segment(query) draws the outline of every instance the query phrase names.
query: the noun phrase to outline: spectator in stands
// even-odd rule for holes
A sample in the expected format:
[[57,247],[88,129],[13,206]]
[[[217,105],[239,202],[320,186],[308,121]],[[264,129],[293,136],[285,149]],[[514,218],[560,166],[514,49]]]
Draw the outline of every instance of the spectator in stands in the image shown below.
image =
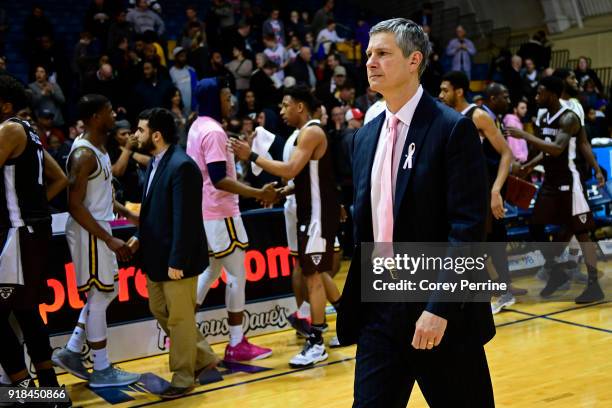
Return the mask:
[[36,115],[39,116],[43,110],[47,110],[53,113],[53,126],[64,126],[64,121],[62,113],[62,108],[65,103],[64,93],[58,84],[50,82],[47,73],[46,68],[42,66],[37,66],[35,73],[35,81],[29,84],[29,88],[32,93],[32,106]]
[[217,49],[222,46],[222,39],[225,38],[222,34],[227,31],[227,29],[234,25],[234,16],[233,7],[225,0],[213,0],[207,16],[206,25],[206,35],[210,46]]
[[506,85],[509,92],[512,105],[515,105],[524,95],[525,90],[524,83],[521,73],[522,65],[522,58],[517,55],[512,55],[509,65],[504,58],[503,65],[500,66],[502,78],[500,82],[502,82]]
[[335,95],[338,87],[342,85],[346,82],[346,69],[342,66],[338,65],[334,70],[334,74],[332,78],[328,81],[320,82],[317,85],[316,95],[319,100],[326,105],[329,111],[336,104],[335,99],[336,101]]
[[[37,117],[37,127],[40,140],[44,148],[47,149],[49,148],[51,143],[51,139],[54,138],[58,140],[59,144],[64,143],[65,137],[62,131],[54,125],[54,119],[55,115],[53,111],[49,109],[43,109],[38,112]],[[56,150],[59,146],[56,146],[55,149]]]
[[198,18],[198,14],[197,7],[192,4],[187,6],[185,10],[186,20],[182,30],[181,37],[178,42],[182,46],[187,49],[189,48],[190,44],[185,44],[184,42],[186,39],[191,40],[193,37],[193,31],[196,27],[201,33],[205,33],[205,26],[203,22]]
[[175,88],[170,94],[170,97],[168,101],[164,103],[163,107],[168,109],[173,114],[175,121],[178,143],[181,146],[186,147],[187,141],[187,129],[190,120],[194,120],[197,116],[195,110],[190,115],[186,115],[184,105],[183,98],[180,90]]
[[590,142],[595,138],[609,138],[610,134],[608,130],[604,120],[598,116],[596,109],[593,107],[588,107],[585,123],[585,128],[589,142]]
[[254,91],[256,99],[262,109],[263,108],[278,109],[278,105],[282,99],[282,95],[274,80],[272,79],[277,68],[277,65],[271,61],[266,61],[261,69],[255,71],[251,79],[251,89]]
[[181,47],[175,47],[173,51],[174,64],[169,73],[171,80],[180,93],[182,99],[183,111],[183,116],[188,117],[196,108],[196,102],[193,94],[198,80],[196,72],[193,68],[187,65],[187,51]]
[[589,107],[595,107],[600,99],[598,90],[595,82],[592,78],[588,77],[583,77],[582,87],[582,91],[580,94],[580,100],[583,105]]
[[100,57],[100,52],[99,43],[94,41],[92,35],[88,31],[80,32],[80,37],[78,42],[74,48],[72,64],[72,71],[78,75],[79,84],[83,84],[82,83],[87,74],[97,69],[98,61]]
[[239,48],[236,46],[233,50],[234,59],[227,64],[226,67],[232,74],[235,80],[237,95],[240,99],[241,94],[250,88],[250,79],[253,72],[253,62],[245,57],[244,53],[244,49]]
[[378,93],[374,91],[368,86],[364,94],[358,97],[355,101],[355,107],[359,109],[362,112],[366,112],[372,105],[378,101],[379,97]]
[[304,24],[300,18],[299,12],[293,9],[290,14],[290,18],[286,25],[286,34],[288,38],[293,36],[297,36],[300,40],[304,40],[305,35],[306,31]]
[[283,22],[279,20],[280,10],[277,8],[273,8],[268,19],[263,24],[262,30],[264,37],[272,35],[276,37],[277,44],[284,45],[285,43],[285,30]]
[[525,68],[521,74],[524,83],[525,93],[528,98],[535,100],[535,95],[537,92],[537,87],[540,80],[541,79],[534,62],[531,58],[526,58],[524,61]]
[[69,64],[66,64],[66,57],[60,46],[55,43],[50,35],[42,35],[35,47],[31,49],[30,60],[30,77],[34,78],[35,71],[38,66],[42,66],[46,69],[49,80],[63,85],[67,84],[71,76],[69,73]]
[[315,37],[318,36],[319,32],[324,29],[329,19],[335,19],[332,11],[334,7],[334,0],[326,0],[324,6],[316,12],[313,18],[311,26],[311,31]]
[[364,13],[360,13],[360,14],[357,20],[357,25],[355,29],[355,41],[360,45],[361,49],[361,56],[362,60],[365,59],[365,53],[368,45],[369,39],[369,32],[371,27],[369,23],[367,22],[367,18]]
[[304,41],[303,43],[304,45],[309,47],[313,52],[317,49],[315,49],[316,43],[314,37],[314,36],[311,31],[307,31],[304,37]]
[[297,85],[304,85],[308,87],[312,90],[314,90],[316,85],[316,77],[311,64],[312,53],[310,48],[303,46],[305,47],[301,47],[300,51],[295,61],[290,64],[285,71],[288,76],[295,78]]
[[254,120],[256,117],[259,110],[258,104],[257,104],[255,92],[252,89],[246,90],[243,96],[240,100],[239,115],[242,117],[249,117]]
[[301,42],[298,36],[294,35],[290,37],[290,39],[289,43],[287,47],[287,50],[289,54],[290,63],[293,63],[299,53],[302,46]]
[[135,32],[142,34],[148,31],[154,31],[161,37],[165,31],[165,24],[159,15],[150,9],[147,0],[137,0],[137,7],[131,10],[127,13],[126,20],[133,25]]
[[86,75],[81,88],[81,95],[92,94],[98,94],[106,96],[111,102],[115,111],[125,113],[125,108],[127,105],[125,98],[124,91],[121,87],[121,85],[114,76],[113,68],[108,62],[100,65],[99,69]]
[[4,55],[0,55],[0,75],[10,75],[7,70],[7,59]]
[[427,34],[430,45],[432,50],[430,54],[426,68],[421,78],[422,85],[430,94],[434,95],[438,92],[444,72],[440,59],[440,43],[438,39],[431,35],[431,27],[426,25],[423,28],[424,33]]
[[25,35],[26,49],[31,50],[37,47],[43,36],[53,37],[54,32],[53,27],[49,19],[44,14],[43,8],[37,4],[32,7],[32,12],[25,20],[23,31]]
[[133,38],[134,31],[132,25],[127,20],[127,11],[123,10],[119,10],[114,16],[114,18],[108,30],[107,46],[111,49],[118,46],[119,43],[125,38],[130,42]]
[[521,45],[517,54],[523,58],[523,60],[530,59],[535,63],[537,69],[541,70],[549,66],[551,54],[551,49],[550,44],[543,45],[543,40],[546,41],[546,34],[542,31],[537,31],[528,42]]
[[144,110],[164,106],[166,101],[170,99],[169,95],[174,89],[172,83],[164,77],[158,75],[158,69],[152,62],[145,61],[142,66],[142,71],[143,79],[134,86],[132,93],[132,108],[129,112],[133,117]]
[[446,54],[450,57],[452,57],[452,71],[463,71],[471,79],[471,57],[476,54],[476,49],[472,41],[467,38],[465,29],[460,24],[456,29],[456,37],[450,41],[446,49]]
[[251,24],[245,21],[241,21],[236,28],[230,31],[224,39],[224,47],[223,49],[224,57],[231,59],[234,46],[244,50],[245,57],[252,59],[253,58],[258,47],[256,43],[251,37],[251,31],[252,29]]
[[195,36],[192,40],[191,45],[188,51],[187,61],[190,66],[194,68],[197,74],[198,78],[203,78],[209,69],[210,62],[209,51],[206,43],[204,39],[205,34],[201,32],[197,31]]
[[605,90],[605,89],[600,79],[597,75],[594,70],[589,67],[589,63],[587,57],[582,56],[578,59],[578,63],[575,70],[576,78],[581,85],[589,78],[593,80],[596,90],[599,95],[603,95]]
[[139,203],[141,201],[144,175],[145,170],[150,160],[148,155],[137,152],[138,144],[137,137],[131,131],[131,124],[126,120],[120,120],[115,122],[115,128],[113,131],[113,137],[108,140],[108,151],[112,165],[112,173],[119,183],[119,187],[115,191],[117,200],[122,203],[129,202]]
[[282,83],[284,76],[284,70],[288,65],[290,61],[289,55],[287,51],[283,45],[278,42],[275,36],[271,34],[264,36],[264,43],[266,47],[264,50],[264,54],[266,55],[267,59],[275,63],[278,68],[275,75],[276,81]]
[[431,2],[425,2],[420,10],[414,13],[411,18],[414,22],[423,27],[427,26],[431,27],[433,22],[433,10]]
[[[333,77],[336,67],[340,66],[340,56],[336,53],[330,53],[326,58],[325,63],[326,63],[324,71],[322,77],[318,78],[324,81],[328,81]],[[313,52],[317,51],[313,48]]]
[[[145,60],[153,61],[154,58],[159,65],[163,66],[164,68],[167,67],[167,63],[165,53],[160,40],[156,32],[148,30],[143,33],[142,37],[145,44],[144,52],[145,56]],[[153,51],[150,50],[152,46]]]
[[235,80],[233,75],[224,65],[221,53],[218,51],[213,51],[210,57],[208,70],[205,76],[208,77],[221,77],[229,82],[229,86],[232,91],[235,91]]
[[346,39],[339,37],[336,31],[336,24],[333,19],[329,19],[326,24],[326,28],[322,29],[317,36],[317,40],[316,49],[319,53],[319,47],[323,46],[325,55],[328,55],[333,45],[346,41]]
[[112,4],[108,1],[102,0],[93,0],[85,15],[84,24],[84,29],[92,34],[101,44],[101,47],[104,51],[107,47],[108,34],[111,22],[111,18],[114,13],[112,8]]
[[343,85],[338,86],[338,90],[336,99],[340,106],[346,108],[350,108],[354,106],[355,96],[355,91],[356,93],[355,87],[350,81],[346,81]]
[[[523,121],[527,113],[527,100],[524,98],[513,104],[513,112],[505,115],[503,119],[503,123],[504,127],[511,127],[523,130]],[[522,139],[518,139],[511,136],[507,138],[508,144],[514,156],[519,162],[524,163],[527,161],[528,155],[528,147],[526,141]]]

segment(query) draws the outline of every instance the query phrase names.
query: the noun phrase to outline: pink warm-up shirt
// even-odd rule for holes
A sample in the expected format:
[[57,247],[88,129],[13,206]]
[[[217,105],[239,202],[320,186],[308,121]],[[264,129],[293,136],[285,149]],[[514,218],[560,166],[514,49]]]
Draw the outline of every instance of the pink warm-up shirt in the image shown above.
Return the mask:
[[[512,137],[508,137],[507,140],[510,148],[515,158],[521,162],[525,162],[528,157],[528,150],[527,143],[525,140]],[[523,124],[517,116],[513,114],[507,114],[503,119],[503,123],[505,127],[514,127],[523,130]]]
[[200,169],[203,179],[202,210],[204,220],[217,220],[240,215],[238,195],[223,191],[215,188],[208,173],[207,164],[213,162],[226,161],[226,176],[236,181],[236,172],[234,155],[228,151],[227,146],[228,137],[219,123],[211,117],[200,116],[189,129],[186,152],[197,164]]

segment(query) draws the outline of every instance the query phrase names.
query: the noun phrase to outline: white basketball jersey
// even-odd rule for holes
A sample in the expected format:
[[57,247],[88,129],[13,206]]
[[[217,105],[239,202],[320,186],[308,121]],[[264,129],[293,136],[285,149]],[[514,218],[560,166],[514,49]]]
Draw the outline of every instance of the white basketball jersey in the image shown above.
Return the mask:
[[77,149],[82,148],[86,148],[94,152],[97,162],[97,169],[89,178],[85,198],[83,203],[96,221],[111,221],[115,219],[113,208],[114,200],[112,182],[112,170],[110,158],[108,154],[101,151],[80,135],[73,143],[70,153],[71,154]]

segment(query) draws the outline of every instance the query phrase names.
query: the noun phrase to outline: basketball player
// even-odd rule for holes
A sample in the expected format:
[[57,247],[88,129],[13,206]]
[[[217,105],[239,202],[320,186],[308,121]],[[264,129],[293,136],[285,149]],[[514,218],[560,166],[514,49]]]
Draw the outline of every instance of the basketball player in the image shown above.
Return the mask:
[[[90,94],[82,97],[78,104],[78,112],[85,125],[85,132],[74,141],[67,162],[67,172],[69,176],[68,202],[70,215],[66,224],[66,236],[75,268],[78,291],[87,293],[87,302],[80,314],[78,322],[66,346],[53,352],[53,362],[79,378],[89,380],[89,387],[107,387],[128,385],[139,380],[141,375],[125,372],[112,366],[109,361],[107,349],[107,334],[106,309],[117,294],[118,260],[127,261],[131,256],[131,251],[123,240],[113,237],[110,224],[116,211],[136,223],[138,218],[113,199],[111,160],[104,146],[115,123],[114,114],[110,101],[102,95]],[[93,373],[89,373],[83,365],[81,353],[85,339],[91,347],[93,362]]]
[[[487,88],[487,100],[482,108],[473,103],[469,104],[466,99],[469,88],[469,80],[465,73],[458,71],[451,71],[443,77],[440,87],[441,91],[439,97],[444,103],[467,117],[471,118],[479,132],[487,164],[491,197],[491,209],[493,217],[489,220],[491,225],[488,229],[487,242],[507,242],[506,228],[503,220],[505,215],[503,205],[502,190],[507,178],[513,158],[512,152],[500,130],[500,123],[496,115],[508,111],[508,91],[500,84],[492,83]],[[500,281],[506,283],[509,289],[491,306],[494,314],[499,312],[503,308],[513,305],[516,301],[514,296],[526,294],[526,290],[512,287],[508,269],[508,261],[506,252],[500,250],[492,259]]]
[[[284,208],[285,223],[287,240],[291,256],[296,259],[292,273],[292,286],[298,310],[288,316],[287,320],[299,336],[308,338],[311,332],[311,325],[310,304],[308,300],[308,293],[300,265],[298,254],[297,213],[297,205],[295,196],[292,192],[294,188],[294,181],[290,179],[281,191],[286,197]],[[321,276],[324,284],[327,299],[333,307],[337,308],[340,295],[339,291],[332,279],[339,270],[341,259],[341,250],[339,241],[336,236],[334,243],[334,256],[332,269],[329,273],[325,273]],[[284,145],[283,156],[283,161],[288,163],[296,146],[296,140],[300,129],[296,129],[289,137]],[[325,106],[320,104],[311,122],[325,127],[326,115]],[[339,347],[340,345],[335,335],[330,341],[330,348]],[[341,223],[346,219],[346,211],[341,211]],[[329,327],[324,323],[324,333]]]
[[210,264],[198,278],[197,299],[198,308],[203,302],[211,286],[220,276],[223,267],[227,273],[226,296],[230,340],[225,351],[225,361],[248,361],[266,358],[271,355],[272,350],[251,344],[244,335],[242,326],[245,304],[246,273],[244,263],[248,240],[238,205],[239,195],[270,203],[276,201],[277,193],[272,182],[260,189],[253,188],[237,181],[234,157],[226,148],[228,137],[219,122],[222,118],[229,118],[231,110],[231,91],[215,78],[206,78],[198,82],[195,93],[199,103],[199,114],[189,131],[186,150],[189,156],[194,159],[201,171],[203,180],[202,207],[205,231],[209,247]]
[[[564,86],[560,78],[553,76],[542,79],[537,90],[536,101],[539,107],[546,109],[538,124],[538,137],[515,128],[507,128],[508,135],[522,138],[542,153],[525,166],[529,168],[541,161],[545,169],[545,178],[536,200],[532,221],[536,225],[556,224],[565,227],[555,240],[566,244],[572,235],[576,236],[582,248],[588,273],[587,288],[575,299],[576,303],[588,303],[598,301],[604,298],[604,294],[598,282],[596,250],[589,237],[589,233],[594,227],[593,219],[580,182],[580,177],[574,163],[576,155],[577,138],[581,131],[580,119],[571,109],[561,104],[560,100]],[[569,278],[559,263],[552,267],[548,282],[541,292],[541,296],[547,298],[568,282]],[[545,254],[546,264],[551,265],[553,257],[561,255],[563,247]]]
[[[51,237],[51,219],[47,202],[67,187],[67,180],[60,167],[43,148],[39,138],[30,123],[14,117],[20,110],[27,108],[28,101],[25,89],[16,79],[7,75],[0,75],[0,163],[0,240],[2,247],[0,259],[0,329],[2,345],[0,349],[0,364],[7,374],[3,382],[8,382],[17,387],[34,387],[35,383],[30,376],[24,360],[24,350],[9,322],[9,316],[13,315],[21,328],[27,349],[37,375],[39,387],[59,387],[51,360],[52,351],[47,331],[38,310],[38,305],[45,301],[42,296],[46,291],[46,278],[44,272],[48,266],[49,248]],[[69,402],[55,406],[71,406]]]
[[340,209],[333,174],[333,164],[325,132],[317,123],[312,121],[312,113],[316,107],[313,97],[305,86],[286,89],[281,107],[281,114],[287,124],[300,130],[296,142],[296,146],[288,163],[265,159],[252,152],[247,143],[236,139],[230,139],[230,147],[239,159],[252,161],[269,173],[289,180],[293,179],[296,202],[298,245],[298,255],[303,274],[306,279],[312,319],[311,331],[302,351],[289,361],[291,367],[305,367],[327,359],[323,336],[326,295],[322,278],[323,272],[332,270],[334,238],[338,228]]

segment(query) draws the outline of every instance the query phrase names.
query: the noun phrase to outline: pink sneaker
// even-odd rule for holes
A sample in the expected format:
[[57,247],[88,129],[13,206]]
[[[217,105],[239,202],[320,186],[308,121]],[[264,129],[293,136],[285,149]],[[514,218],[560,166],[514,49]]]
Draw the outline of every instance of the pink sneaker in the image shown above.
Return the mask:
[[232,347],[228,344],[226,347],[224,360],[231,362],[259,360],[269,357],[272,353],[272,349],[257,346],[248,342],[248,340],[245,335],[242,341],[236,346]]

